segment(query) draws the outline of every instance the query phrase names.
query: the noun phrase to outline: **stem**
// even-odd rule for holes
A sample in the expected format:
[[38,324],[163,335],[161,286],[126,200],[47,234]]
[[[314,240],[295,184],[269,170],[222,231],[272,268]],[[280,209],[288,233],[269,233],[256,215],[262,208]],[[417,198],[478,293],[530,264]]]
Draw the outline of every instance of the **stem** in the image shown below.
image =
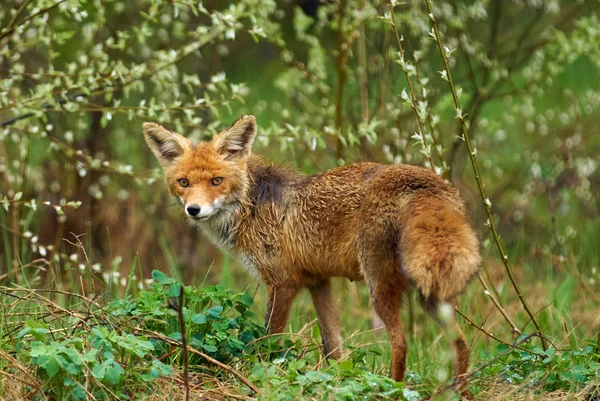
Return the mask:
[[180,290],[179,299],[177,307],[178,319],[179,319],[181,336],[182,344],[182,355],[184,367],[184,375],[185,397],[185,401],[189,400],[190,391],[189,380],[189,361],[187,339],[185,327],[185,322],[183,313],[184,293],[184,285],[180,283]]
[[[419,114],[417,107],[418,102],[410,77],[409,73],[405,66],[401,65],[404,71],[408,86],[411,98],[411,106],[417,119],[420,133],[423,142],[423,146],[425,150],[425,154],[430,164],[431,171],[436,172],[434,163],[431,154],[430,148],[428,147],[424,124],[424,121]],[[393,0],[389,0],[389,4],[391,15],[392,26],[396,39],[399,50],[399,55],[401,60],[404,61],[404,52],[401,39],[396,24]]]
[[[365,125],[369,123],[368,92],[367,60],[366,57],[366,44],[364,23],[360,25],[357,43],[357,51],[359,67],[358,70],[361,116],[361,122]],[[360,147],[363,159],[368,156],[366,136],[360,139]],[[370,160],[370,157],[366,158]]]
[[368,95],[367,67],[366,56],[365,34],[364,24],[359,29],[359,39],[357,43],[358,51],[358,59],[360,67],[358,71],[360,86],[359,84],[360,93],[361,115],[361,122],[365,123],[369,123]]
[[546,341],[540,326],[530,308],[515,278],[511,267],[508,262],[508,258],[504,251],[491,210],[491,203],[486,195],[479,169],[470,141],[464,117],[461,110],[460,101],[452,78],[447,56],[446,56],[437,24],[435,17],[433,15],[433,9],[430,0],[425,0],[426,6],[431,19],[436,42],[442,59],[447,76],[447,80],[457,110],[461,128],[462,138],[465,142],[475,177],[488,219],[488,225],[491,231],[498,250],[509,278],[525,310],[536,328],[544,350],[548,349]]
[[[343,25],[346,7],[346,0],[340,0],[338,14],[338,52],[337,63],[338,81],[336,107],[336,125],[340,136],[343,135],[343,99],[345,82],[347,77],[346,66],[348,59],[348,45],[344,38]],[[338,138],[337,149],[336,156],[338,160],[343,158],[343,145],[342,140]]]
[[16,25],[16,20],[22,13],[25,9],[29,2],[29,1],[24,2],[19,9],[15,15],[15,16],[6,29],[0,35],[0,41],[15,31],[17,27],[38,16],[47,12],[48,12],[67,0],[61,0],[27,17],[20,21],[18,26]]
[[[188,352],[198,355],[218,367],[228,372],[241,381],[256,394],[261,394],[260,390],[244,376],[229,365],[219,361],[204,353],[188,346],[186,348]],[[152,338],[163,341],[167,344],[182,347],[182,343],[164,335],[164,334],[140,328],[135,329],[145,334],[150,338]]]
[[496,308],[498,309],[509,325],[512,333],[517,335],[517,336],[521,334],[521,330],[518,329],[516,325],[508,315],[502,306],[494,296],[491,292],[487,284],[483,279],[481,275],[478,272],[478,278],[485,290],[485,293],[490,299]]
[[456,308],[455,307],[455,312],[459,315],[468,323],[474,328],[486,336],[498,342],[510,347],[514,347],[521,350],[529,353],[533,355],[541,356],[545,357],[545,355],[535,351],[526,348],[520,347],[503,340],[489,332],[485,329],[483,324],[477,324],[467,316],[465,315]]

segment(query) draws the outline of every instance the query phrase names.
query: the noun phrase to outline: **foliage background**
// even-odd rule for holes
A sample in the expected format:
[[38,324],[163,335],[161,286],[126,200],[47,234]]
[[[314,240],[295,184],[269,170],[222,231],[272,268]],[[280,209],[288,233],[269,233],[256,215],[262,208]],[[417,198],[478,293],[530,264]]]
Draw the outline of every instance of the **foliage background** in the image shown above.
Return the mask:
[[[245,112],[256,115],[260,133],[254,150],[272,161],[310,173],[361,160],[430,166],[453,183],[467,200],[486,258],[481,277],[466,294],[461,311],[478,326],[509,343],[519,334],[535,330],[512,286],[487,225],[486,207],[478,192],[437,45],[431,34],[432,24],[425,2],[345,0],[331,1],[141,1],[21,0],[0,9],[0,201],[0,274],[6,285],[83,291],[106,300],[123,294],[126,288],[148,288],[153,268],[165,271],[188,284],[215,283],[247,291],[257,299],[256,313],[264,313],[264,289],[241,271],[235,260],[216,251],[199,233],[188,227],[164,186],[160,169],[143,142],[140,123],[153,120],[196,140],[212,136]],[[598,133],[600,94],[600,30],[597,1],[439,1],[433,3],[435,19],[443,40],[481,176],[510,266],[543,330],[556,349],[580,349],[598,335],[600,141]],[[344,306],[344,326],[349,345],[384,352],[384,357],[371,357],[373,370],[385,374],[386,338],[381,331],[370,332],[372,314],[363,285],[337,282]],[[434,382],[444,362],[428,363],[431,342],[441,349],[437,330],[414,308],[410,298],[405,312],[408,332],[425,341],[411,341],[410,365],[417,375]],[[308,300],[297,302],[289,329],[319,335]],[[494,353],[497,342],[476,329],[468,327],[476,365]],[[395,4],[395,19],[405,52],[400,59],[389,4]]]

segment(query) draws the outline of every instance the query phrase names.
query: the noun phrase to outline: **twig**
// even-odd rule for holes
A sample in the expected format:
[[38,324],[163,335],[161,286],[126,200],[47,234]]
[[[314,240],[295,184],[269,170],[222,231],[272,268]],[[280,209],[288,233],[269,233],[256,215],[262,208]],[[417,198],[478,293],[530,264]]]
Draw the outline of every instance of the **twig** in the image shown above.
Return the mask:
[[38,258],[40,259],[36,259],[25,265],[15,267],[10,271],[1,275],[0,276],[0,282],[1,282],[11,275],[15,273],[20,270],[22,271],[24,269],[32,266],[37,268],[40,270],[45,271],[45,268],[35,264],[40,263],[42,263],[46,265],[50,265],[50,262],[44,258]]
[[[209,362],[228,372],[238,379],[254,392],[256,394],[261,394],[260,390],[253,384],[244,376],[240,373],[230,366],[219,361],[200,351],[188,346],[187,350],[192,353],[200,356]],[[176,340],[170,338],[160,333],[148,330],[138,329],[140,331],[144,332],[148,337],[163,341],[168,344],[173,345],[179,347],[183,347],[182,343]]]
[[86,317],[81,313],[69,310],[59,305],[53,301],[49,299],[43,297],[38,293],[43,291],[64,293],[84,299],[90,303],[89,299],[83,296],[78,294],[70,293],[58,290],[49,290],[33,289],[16,286],[15,288],[11,288],[2,286],[0,288],[0,292],[10,296],[17,297],[12,291],[20,291],[31,295],[45,302],[46,306],[49,306],[84,323],[87,321]]
[[189,362],[188,351],[187,338],[185,326],[185,322],[183,313],[184,295],[184,287],[181,283],[180,288],[179,298],[177,303],[170,303],[170,306],[175,309],[176,309],[180,326],[180,330],[182,341],[182,354],[184,369],[185,401],[189,400],[190,391],[189,382]]
[[[336,105],[336,125],[339,136],[343,135],[343,102],[344,88],[347,76],[346,65],[348,61],[348,44],[345,39],[343,30],[343,26],[346,8],[346,0],[339,0],[338,19],[338,48],[337,67],[338,81]],[[337,149],[336,156],[338,160],[343,158],[343,147],[342,140],[338,137]]]
[[480,282],[483,286],[485,290],[485,295],[488,296],[496,308],[498,309],[509,325],[512,333],[515,334],[520,335],[521,331],[512,320],[508,315],[502,306],[495,297],[490,290],[487,284],[484,280],[480,273],[477,274],[478,278]]
[[[508,346],[514,346],[514,345],[499,338],[490,333],[481,326],[478,325],[474,322],[468,317],[455,308],[456,313],[460,315],[464,319],[472,326],[485,335],[490,338],[498,342]],[[523,351],[525,351],[535,355],[546,357],[546,355],[543,355],[531,350],[525,348],[519,347],[515,347]]]
[[[4,374],[18,380],[31,387],[40,388],[40,384],[37,378],[25,367],[18,362],[13,356],[6,352],[0,349],[0,357],[11,363],[13,366],[21,372],[18,376],[11,375],[3,370],[0,370],[0,373]],[[27,380],[24,379],[27,378]]]
[[[54,293],[73,297],[78,298],[88,303],[93,305],[99,309],[102,309],[102,306],[93,299],[87,297],[83,295],[77,293],[56,289],[36,289],[21,287],[10,287],[0,286],[0,293],[4,293],[10,295],[9,293],[13,291],[20,291],[28,293],[43,293],[45,292],[50,293]],[[71,314],[70,311],[66,313]]]
[[424,123],[424,118],[419,114],[418,101],[411,81],[409,72],[406,66],[404,58],[404,52],[401,39],[396,25],[394,6],[393,0],[389,0],[389,4],[391,15],[391,23],[396,39],[399,51],[400,64],[405,74],[411,98],[411,106],[416,116],[419,128],[419,133],[423,143],[424,153],[428,160],[429,161],[431,170],[435,173],[436,172],[435,165],[431,156],[431,152],[430,147],[427,142]]
[[535,318],[515,278],[511,267],[508,262],[508,258],[504,251],[496,226],[491,209],[491,203],[486,194],[481,177],[473,148],[470,142],[464,114],[463,115],[458,95],[452,77],[448,61],[449,56],[447,56],[443,46],[436,19],[433,14],[433,9],[430,0],[425,0],[428,12],[431,19],[436,42],[443,62],[447,81],[453,98],[461,128],[462,138],[465,142],[475,177],[488,219],[487,224],[491,231],[506,271],[513,286],[525,310],[534,324],[541,340],[543,349],[546,350],[547,346],[546,340],[539,324]]
[[[60,105],[70,102],[75,98],[80,97],[89,97],[102,94],[110,90],[114,91],[125,88],[135,82],[155,76],[157,72],[169,66],[175,64],[207,46],[224,31],[223,25],[218,25],[213,30],[208,33],[207,37],[194,41],[189,46],[185,46],[183,51],[173,59],[153,67],[149,67],[147,72],[137,77],[133,77],[121,83],[117,83],[115,86],[108,85],[91,90],[89,96],[84,93],[80,93],[67,99],[56,99],[55,102]],[[35,114],[31,112],[10,119],[5,121],[0,122],[0,127],[11,125],[20,120],[34,116]],[[41,109],[56,110],[55,106],[48,104],[44,104]],[[139,65],[145,65],[143,63]]]
[[[359,67],[358,71],[360,99],[361,117],[361,123],[368,124],[370,119],[369,115],[368,100],[368,76],[367,71],[366,48],[366,44],[364,23],[362,23],[359,28],[359,33],[357,43],[357,51]],[[363,159],[367,156],[367,150],[366,137],[362,137],[360,141],[360,146]]]
[[[26,1],[17,12],[17,13],[7,28],[8,29],[0,34],[0,40],[4,39],[7,36],[13,33],[17,27],[15,26],[16,20],[20,14],[24,11],[24,7],[27,5],[28,1]],[[51,10],[60,4],[67,0],[60,0],[55,3],[27,17],[20,21],[19,25],[22,25],[26,22],[34,18]]]

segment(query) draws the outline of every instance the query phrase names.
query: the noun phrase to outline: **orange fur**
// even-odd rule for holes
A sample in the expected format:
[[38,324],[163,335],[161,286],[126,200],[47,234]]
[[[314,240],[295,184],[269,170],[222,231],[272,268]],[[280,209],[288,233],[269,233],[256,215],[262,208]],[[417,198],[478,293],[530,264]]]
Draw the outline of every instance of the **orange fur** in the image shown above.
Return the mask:
[[[399,314],[403,294],[411,285],[419,292],[426,310],[437,317],[439,305],[445,302],[454,303],[475,273],[480,262],[478,239],[467,222],[464,203],[457,192],[431,171],[415,166],[360,163],[309,176],[305,176],[264,163],[250,151],[257,130],[254,116],[244,116],[212,140],[193,145],[184,138],[152,123],[144,123],[144,134],[149,145],[163,166],[170,192],[187,207],[192,202],[211,215],[201,221],[188,216],[216,245],[237,255],[249,270],[260,277],[269,287],[267,322],[273,332],[280,332],[284,329],[293,299],[301,288],[309,288],[316,308],[326,354],[334,358],[340,358],[342,346],[338,310],[331,296],[330,278],[339,276],[355,280],[365,279],[369,287],[374,307],[388,329],[392,346],[392,378],[403,380],[406,363],[406,345]],[[461,330],[453,323],[458,331],[455,346],[458,354],[456,376],[464,375],[468,367],[468,348]],[[190,186],[184,188],[177,183],[180,178],[188,179]],[[223,177],[222,183],[217,186],[210,184],[215,177]]]

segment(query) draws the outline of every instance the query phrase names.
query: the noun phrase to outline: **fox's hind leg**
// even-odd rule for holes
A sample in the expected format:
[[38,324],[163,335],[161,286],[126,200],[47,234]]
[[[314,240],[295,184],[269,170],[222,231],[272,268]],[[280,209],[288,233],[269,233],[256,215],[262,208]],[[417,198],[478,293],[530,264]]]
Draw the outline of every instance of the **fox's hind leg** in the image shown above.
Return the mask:
[[465,381],[467,376],[469,360],[469,347],[464,333],[461,329],[456,319],[456,313],[453,306],[459,301],[455,299],[449,302],[432,302],[422,301],[423,307],[442,327],[453,344],[455,350],[454,375],[456,386],[456,390],[466,399],[472,399],[472,395],[468,389]]
[[265,324],[269,331],[269,332],[274,334],[283,332],[287,323],[291,307],[294,299],[298,292],[300,287],[296,286],[278,286],[268,285],[268,302],[267,311],[265,319]]
[[340,333],[340,319],[339,310],[336,306],[331,293],[331,284],[329,279],[321,283],[309,287],[309,289],[316,311],[322,338],[324,355],[328,358],[339,359],[342,357],[342,341]]
[[407,345],[403,330],[403,327],[400,315],[400,310],[403,294],[406,288],[406,283],[394,263],[386,258],[381,258],[373,256],[361,259],[362,268],[369,286],[372,304],[375,310],[385,325],[389,336],[392,354],[391,371],[392,378],[397,381],[403,381],[406,368]]
[[403,330],[400,312],[403,295],[407,288],[407,282],[400,270],[397,252],[397,232],[391,225],[383,223],[379,224],[372,224],[378,221],[382,212],[375,207],[367,204],[366,212],[368,213],[358,239],[359,261],[361,270],[369,288],[372,304],[375,310],[385,325],[389,336],[392,354],[391,373],[392,379],[403,382],[406,368],[407,345]]
[[391,373],[392,378],[397,381],[403,381],[406,368],[407,345],[400,316],[400,310],[404,288],[402,277],[398,274],[389,275],[385,280],[379,280],[369,283],[372,303],[375,310],[384,323],[387,329],[390,341],[392,354]]

